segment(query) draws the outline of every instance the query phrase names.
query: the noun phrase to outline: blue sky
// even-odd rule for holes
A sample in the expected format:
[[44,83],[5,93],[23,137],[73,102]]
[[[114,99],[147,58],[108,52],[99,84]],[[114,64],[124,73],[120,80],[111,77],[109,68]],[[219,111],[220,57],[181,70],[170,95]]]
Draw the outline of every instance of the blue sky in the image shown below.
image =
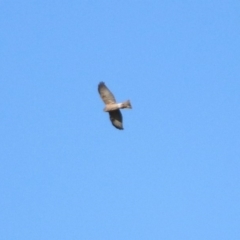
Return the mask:
[[[0,224],[1,240],[21,240],[110,239],[143,239],[240,240],[240,123],[240,27],[240,1],[29,1],[1,1],[0,3],[1,53],[0,106],[1,115],[0,122]],[[124,130],[120,132],[111,125],[108,115],[103,112],[104,105],[97,92],[97,84],[103,80],[120,101],[131,99],[133,110],[123,110]]]

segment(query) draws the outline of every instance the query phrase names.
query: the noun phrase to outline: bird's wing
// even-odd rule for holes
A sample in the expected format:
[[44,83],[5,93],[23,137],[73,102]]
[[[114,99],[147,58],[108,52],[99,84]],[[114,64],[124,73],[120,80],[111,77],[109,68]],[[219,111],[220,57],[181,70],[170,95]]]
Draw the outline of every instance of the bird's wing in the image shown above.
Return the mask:
[[113,110],[115,111],[110,111],[109,113],[110,119],[112,123],[112,125],[116,127],[117,129],[122,130],[123,130],[123,122],[122,115],[120,110]]
[[105,104],[109,104],[116,103],[116,101],[113,94],[111,92],[106,86],[104,83],[105,82],[100,82],[98,86],[98,91],[101,97]]

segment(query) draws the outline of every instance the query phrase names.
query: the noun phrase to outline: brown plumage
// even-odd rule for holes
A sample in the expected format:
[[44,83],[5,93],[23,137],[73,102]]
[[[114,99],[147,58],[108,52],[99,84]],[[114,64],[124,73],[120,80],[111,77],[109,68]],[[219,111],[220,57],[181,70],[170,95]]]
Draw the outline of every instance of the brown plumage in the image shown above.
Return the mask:
[[109,112],[110,119],[112,123],[112,125],[116,127],[118,129],[123,130],[123,121],[121,112],[119,109],[127,108],[132,109],[131,104],[129,100],[121,103],[117,103],[114,96],[104,83],[105,82],[100,82],[98,86],[98,91],[102,99],[105,104],[105,108],[104,109],[105,112]]

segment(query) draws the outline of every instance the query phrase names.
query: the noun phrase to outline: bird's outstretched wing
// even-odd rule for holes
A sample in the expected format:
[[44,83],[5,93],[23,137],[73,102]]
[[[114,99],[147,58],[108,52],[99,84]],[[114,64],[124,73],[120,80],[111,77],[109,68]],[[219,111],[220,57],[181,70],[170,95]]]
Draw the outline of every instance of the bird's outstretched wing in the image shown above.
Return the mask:
[[117,129],[122,130],[123,130],[123,124],[122,115],[120,111],[121,110],[113,110],[115,111],[110,111],[109,113],[110,119],[112,123],[112,125],[116,127]]
[[100,82],[98,86],[98,91],[102,99],[106,105],[109,104],[117,103],[116,102],[114,95],[111,92],[106,86],[104,83],[105,82]]

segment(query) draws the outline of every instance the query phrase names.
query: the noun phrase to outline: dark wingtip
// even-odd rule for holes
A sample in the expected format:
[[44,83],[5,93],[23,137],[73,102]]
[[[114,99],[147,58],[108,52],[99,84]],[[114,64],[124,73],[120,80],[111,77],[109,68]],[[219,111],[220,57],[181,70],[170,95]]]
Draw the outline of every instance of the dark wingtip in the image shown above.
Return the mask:
[[101,85],[105,85],[105,83],[101,81],[101,83],[100,81],[98,85],[100,86]]
[[117,126],[113,125],[116,129],[120,130],[124,130],[124,128],[122,127]]
[[106,85],[105,84],[104,82],[100,82],[98,85],[98,91],[100,94],[100,88]]

